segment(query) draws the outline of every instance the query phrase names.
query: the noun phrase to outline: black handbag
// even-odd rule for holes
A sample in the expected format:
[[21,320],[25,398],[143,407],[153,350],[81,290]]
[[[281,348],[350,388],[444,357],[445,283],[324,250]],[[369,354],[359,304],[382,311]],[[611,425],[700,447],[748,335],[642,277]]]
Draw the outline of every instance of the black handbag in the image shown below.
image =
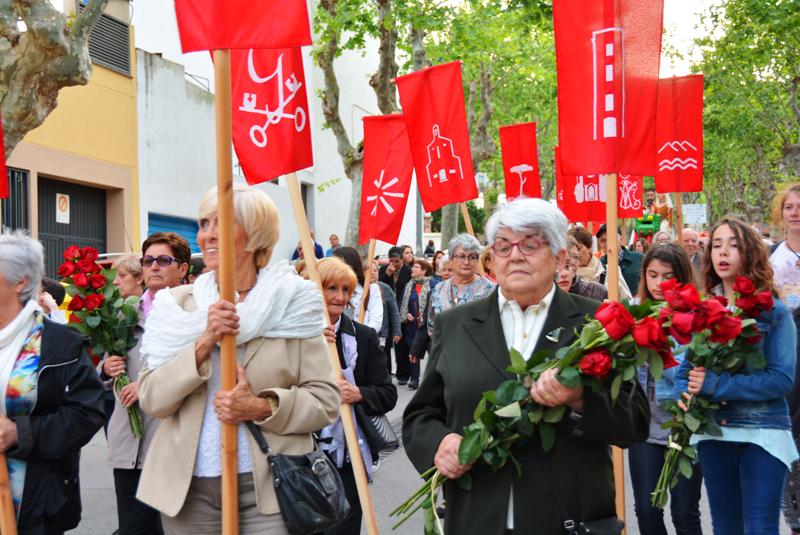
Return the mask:
[[560,511],[565,531],[568,535],[621,535],[626,524],[616,516],[590,521],[584,521],[577,523],[573,520],[567,509],[561,493],[560,493],[549,467],[549,462],[540,448],[537,448],[537,453],[545,476],[552,490]]
[[350,512],[350,508],[338,470],[328,456],[317,447],[311,453],[299,455],[273,454],[265,438],[256,424],[252,422],[245,422],[272,470],[272,479],[283,520],[289,532],[293,535],[309,535],[329,528],[345,520]]
[[392,428],[386,415],[374,416],[368,415],[364,409],[358,404],[354,404],[354,408],[357,424],[368,444],[372,454],[376,457],[380,451],[393,450],[399,448],[400,443],[396,434]]

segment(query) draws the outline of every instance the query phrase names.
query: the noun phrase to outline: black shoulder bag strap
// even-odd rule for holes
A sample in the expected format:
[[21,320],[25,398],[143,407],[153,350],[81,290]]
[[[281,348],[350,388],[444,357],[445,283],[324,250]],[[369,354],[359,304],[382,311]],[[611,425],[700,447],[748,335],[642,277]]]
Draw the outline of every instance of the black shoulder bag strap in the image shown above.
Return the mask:
[[248,429],[250,431],[261,451],[268,459],[273,455],[264,435],[261,432],[258,426],[252,421],[245,422]]
[[550,469],[550,465],[541,447],[535,447],[544,474],[552,490],[560,512],[565,530],[568,535],[577,535],[576,524],[569,513],[565,503]]

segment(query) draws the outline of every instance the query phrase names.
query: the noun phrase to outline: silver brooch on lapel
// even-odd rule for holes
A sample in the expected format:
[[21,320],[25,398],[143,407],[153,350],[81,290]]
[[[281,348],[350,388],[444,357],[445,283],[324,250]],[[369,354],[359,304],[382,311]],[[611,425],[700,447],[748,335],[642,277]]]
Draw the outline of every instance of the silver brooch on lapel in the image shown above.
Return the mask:
[[563,330],[563,327],[559,327],[555,329],[546,334],[546,339],[551,342],[556,343],[558,342],[561,334]]

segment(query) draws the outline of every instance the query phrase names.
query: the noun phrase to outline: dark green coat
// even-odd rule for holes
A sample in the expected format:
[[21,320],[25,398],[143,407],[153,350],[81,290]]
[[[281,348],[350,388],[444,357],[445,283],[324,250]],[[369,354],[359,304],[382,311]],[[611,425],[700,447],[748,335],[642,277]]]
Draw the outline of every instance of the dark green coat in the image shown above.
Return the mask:
[[[637,295],[642,274],[642,267],[644,255],[626,248],[622,248],[622,254],[619,261],[619,266],[623,276],[633,296]],[[601,263],[607,267],[607,256],[601,257]]]
[[[497,388],[501,382],[512,377],[505,371],[509,361],[495,290],[488,298],[444,312],[435,320],[431,357],[424,379],[404,413],[403,438],[407,454],[418,471],[422,472],[432,466],[435,453],[443,437],[452,432],[460,432],[473,420],[473,411],[483,392]],[[620,396],[620,402],[612,408],[609,396],[586,391],[582,419],[567,417],[558,430],[555,446],[547,456],[569,510],[575,520],[592,520],[615,515],[613,468],[608,444],[625,446],[647,439],[650,408],[639,385],[627,383]],[[536,450],[540,441],[535,434],[534,439],[517,451],[523,470],[521,478],[517,478],[510,464],[496,474],[480,463],[472,469],[472,491],[463,491],[453,482],[445,484],[446,512],[445,531],[452,535],[501,535],[505,529],[510,487],[513,481],[515,534],[560,535],[565,531],[551,488],[544,477]],[[554,349],[570,344],[588,315],[592,316],[599,302],[566,293],[556,287],[554,298],[535,350]]]

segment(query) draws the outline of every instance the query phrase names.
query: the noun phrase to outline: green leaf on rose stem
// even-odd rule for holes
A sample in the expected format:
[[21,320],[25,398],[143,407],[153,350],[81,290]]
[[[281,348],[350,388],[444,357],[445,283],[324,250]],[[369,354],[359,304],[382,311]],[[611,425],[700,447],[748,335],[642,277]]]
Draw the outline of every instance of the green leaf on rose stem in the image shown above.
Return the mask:
[[531,436],[535,430],[535,426],[529,417],[529,414],[523,414],[523,415],[516,424],[516,428],[518,433],[522,436],[527,438]]
[[679,456],[679,468],[682,475],[687,479],[691,479],[693,470],[690,459],[684,456]]
[[699,428],[702,422],[690,411],[685,414],[685,422],[686,426],[692,433],[696,433]]
[[570,346],[566,346],[559,348],[556,352],[554,356],[555,360],[560,360],[564,359],[569,352],[570,350]]
[[492,390],[493,391],[487,391],[482,394],[482,399],[483,399],[490,403],[495,404],[497,403],[497,400],[496,391]]
[[581,347],[585,347],[590,343],[596,338],[598,333],[604,329],[598,320],[592,320],[585,325],[582,329],[579,338]]
[[473,419],[477,421],[481,416],[486,409],[486,404],[487,402],[484,396],[477,404],[473,414]]
[[496,404],[503,406],[515,401],[514,396],[516,389],[519,384],[518,380],[512,380],[503,381],[496,391]]
[[707,419],[702,430],[703,434],[706,434],[712,436],[722,436],[722,431],[719,425],[713,416],[712,416]]
[[685,446],[682,451],[682,453],[692,460],[696,460],[697,458],[697,454],[695,449],[691,446]]
[[525,374],[527,370],[526,363],[524,358],[520,352],[513,348],[509,351],[509,357],[511,362],[511,366],[506,370],[511,373],[519,375]]
[[465,431],[465,433],[459,447],[458,454],[459,464],[468,464],[473,462],[482,454],[482,433],[479,431],[468,430]]
[[124,303],[124,299],[122,299],[121,297],[114,301],[113,305],[114,309],[120,309]]
[[116,288],[113,284],[107,284],[107,285],[103,292],[104,297],[106,302],[111,302],[115,292]]
[[528,360],[525,367],[529,370],[545,361],[551,354],[551,351],[547,350],[541,350],[534,353]]
[[123,315],[130,317],[136,317],[138,314],[136,308],[126,303],[121,307],[121,311]]
[[88,327],[93,329],[97,328],[100,324],[101,320],[100,316],[96,315],[91,315],[91,316],[86,317],[85,322]]
[[544,410],[543,418],[544,422],[551,423],[557,423],[561,421],[565,412],[566,407],[563,405],[556,407],[550,407]]
[[660,355],[654,353],[649,359],[650,372],[656,381],[660,380],[663,373],[663,361]]
[[472,481],[471,474],[466,473],[457,479],[457,483],[460,489],[467,491],[470,491],[472,487]]
[[693,344],[692,347],[694,353],[698,356],[705,356],[711,353],[712,349],[709,344],[698,343],[700,344]]
[[629,381],[633,380],[636,375],[636,367],[631,365],[624,367],[622,373],[623,377],[623,381]]
[[576,388],[580,386],[581,382],[580,374],[576,368],[570,366],[565,368],[557,374],[556,379],[562,384],[567,387],[572,388]]
[[554,445],[556,438],[556,432],[555,427],[549,424],[545,423],[541,423],[538,428],[542,447],[545,453],[549,452]]
[[530,374],[536,379],[546,370],[552,368],[554,364],[553,361],[545,361],[536,366],[529,370]]
[[618,398],[622,384],[623,378],[621,374],[617,373],[614,377],[611,384],[611,388],[610,392],[612,401]]
[[126,340],[117,339],[112,343],[111,348],[114,352],[115,354],[119,355],[125,351]]
[[534,424],[538,424],[542,420],[544,409],[542,406],[537,405],[536,408],[531,410],[528,415],[529,420]]
[[530,388],[525,386],[524,382],[518,381],[512,394],[512,401],[521,401],[526,400],[530,398]]
[[497,416],[503,418],[515,418],[521,416],[520,402],[516,401],[499,409],[494,411]]

